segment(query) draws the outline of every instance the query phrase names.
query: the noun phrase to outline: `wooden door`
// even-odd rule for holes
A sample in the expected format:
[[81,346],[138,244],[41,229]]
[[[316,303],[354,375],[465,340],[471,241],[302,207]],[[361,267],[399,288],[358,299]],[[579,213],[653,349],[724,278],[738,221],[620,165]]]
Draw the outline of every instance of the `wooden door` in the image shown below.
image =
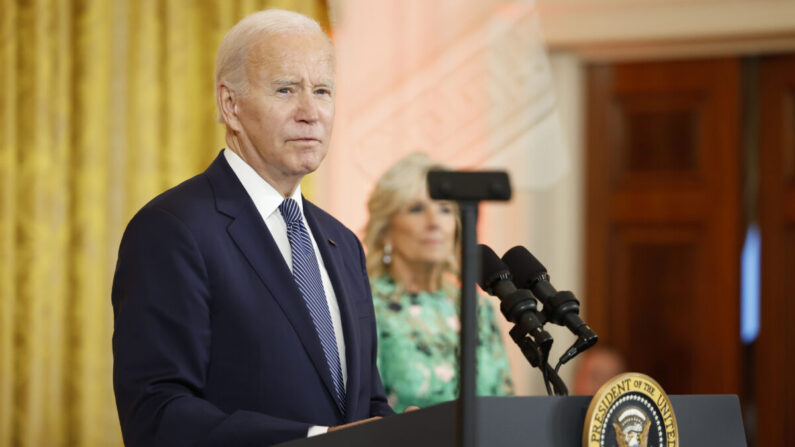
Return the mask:
[[759,214],[762,243],[762,276],[760,333],[755,345],[755,390],[757,414],[755,428],[756,446],[795,446],[795,431],[791,425],[795,418],[795,112],[795,55],[762,58],[759,67],[759,133],[760,153]]
[[600,336],[600,342],[612,345],[626,356],[629,369],[653,376],[669,394],[740,393],[739,290],[739,256],[741,244],[740,147],[740,65],[734,58],[684,61],[601,65],[588,68],[588,110],[586,258],[587,319]]

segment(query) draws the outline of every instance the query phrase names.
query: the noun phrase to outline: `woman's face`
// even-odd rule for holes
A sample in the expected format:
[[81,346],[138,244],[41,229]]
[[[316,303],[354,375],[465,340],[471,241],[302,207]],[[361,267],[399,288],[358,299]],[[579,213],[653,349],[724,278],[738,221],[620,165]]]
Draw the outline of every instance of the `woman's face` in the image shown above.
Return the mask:
[[456,209],[452,202],[431,200],[425,188],[421,188],[413,198],[406,203],[392,219],[385,242],[392,245],[392,251],[393,262],[401,262],[409,265],[424,266],[428,267],[443,263],[449,259],[454,250],[456,222]]

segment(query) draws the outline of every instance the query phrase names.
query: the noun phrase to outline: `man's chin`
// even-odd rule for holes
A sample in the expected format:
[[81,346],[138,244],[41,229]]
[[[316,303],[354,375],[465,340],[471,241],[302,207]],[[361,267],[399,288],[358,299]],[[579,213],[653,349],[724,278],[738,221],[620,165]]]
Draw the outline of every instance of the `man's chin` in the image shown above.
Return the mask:
[[325,157],[325,152],[321,153],[312,151],[312,153],[308,153],[300,154],[298,159],[296,165],[301,174],[305,175],[313,172],[319,168],[322,162]]

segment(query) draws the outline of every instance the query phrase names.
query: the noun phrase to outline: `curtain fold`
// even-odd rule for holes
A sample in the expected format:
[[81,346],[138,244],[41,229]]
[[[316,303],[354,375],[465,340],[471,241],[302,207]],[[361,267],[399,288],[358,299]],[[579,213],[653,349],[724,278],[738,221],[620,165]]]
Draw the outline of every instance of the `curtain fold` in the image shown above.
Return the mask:
[[112,387],[112,314],[110,290],[118,246],[125,224],[142,205],[157,194],[203,170],[224,145],[222,125],[214,124],[213,68],[216,49],[225,32],[245,14],[269,7],[292,9],[314,17],[327,27],[326,3],[316,0],[269,1],[237,0],[0,0],[0,446],[122,446]]

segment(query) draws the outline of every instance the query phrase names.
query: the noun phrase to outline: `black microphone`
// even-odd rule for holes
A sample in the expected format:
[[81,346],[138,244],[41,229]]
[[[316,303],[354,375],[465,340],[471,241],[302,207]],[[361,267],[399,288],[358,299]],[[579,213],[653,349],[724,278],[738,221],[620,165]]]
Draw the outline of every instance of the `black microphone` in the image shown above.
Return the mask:
[[517,287],[530,289],[543,305],[543,311],[547,320],[555,324],[568,327],[578,338],[577,342],[561,357],[560,364],[565,363],[578,354],[597,343],[598,337],[593,331],[579,316],[579,302],[571,291],[563,291],[559,292],[551,285],[546,268],[525,248],[521,246],[516,246],[506,252],[502,259],[513,275],[514,282]]
[[538,311],[535,297],[528,289],[517,289],[512,278],[508,267],[489,246],[480,244],[479,248],[481,255],[481,278],[478,283],[482,289],[491,295],[497,296],[501,302],[500,307],[501,311],[507,320],[514,323],[531,336],[542,351],[545,357],[551,347],[553,340],[549,333],[543,330],[543,322],[538,318],[542,316]]

